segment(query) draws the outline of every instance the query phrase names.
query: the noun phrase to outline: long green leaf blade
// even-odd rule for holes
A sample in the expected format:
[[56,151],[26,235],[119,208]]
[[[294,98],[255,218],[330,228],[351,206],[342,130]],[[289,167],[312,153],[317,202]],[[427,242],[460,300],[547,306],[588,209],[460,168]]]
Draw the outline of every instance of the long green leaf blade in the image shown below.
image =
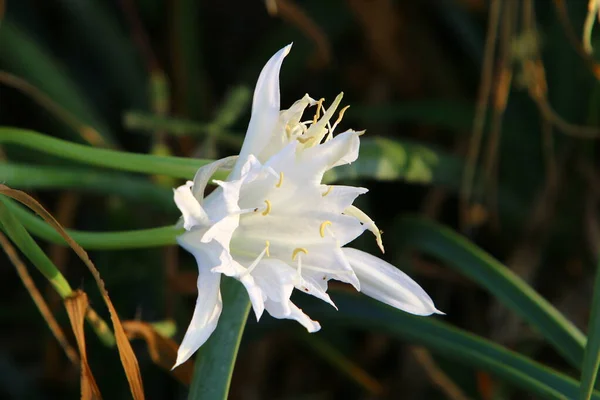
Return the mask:
[[[439,321],[440,317],[418,317],[394,309],[381,303],[355,295],[339,291],[333,296],[339,311],[321,304],[302,307],[310,316],[322,320],[324,327],[329,324],[388,333],[401,339],[425,346],[431,350],[458,362],[485,370],[531,393],[550,399],[576,398],[579,386],[577,381],[490,341]],[[600,395],[595,391],[592,398],[600,400]]]
[[72,292],[70,285],[53,263],[32,238],[27,231],[15,216],[11,212],[7,206],[9,199],[3,195],[0,195],[0,226],[7,235],[18,248],[37,268],[46,278],[61,297],[62,298],[69,296]]
[[527,321],[534,327],[552,344],[559,353],[575,367],[580,368],[586,339],[582,332],[567,319],[560,312],[519,277],[490,255],[450,229],[431,221],[413,217],[401,219],[395,227],[399,232],[403,232],[402,239],[402,246],[408,245],[448,263],[446,264],[472,279],[490,292],[499,300]]
[[[164,227],[125,231],[97,232],[84,232],[76,230],[66,230],[72,238],[86,250],[98,250],[144,248],[156,247],[176,244],[176,237],[183,232],[183,228],[178,228],[175,226],[166,226]],[[4,204],[24,226],[28,230],[34,235],[56,244],[67,246],[64,240],[53,228],[40,218],[27,211],[21,206],[10,200],[6,200]]]
[[159,174],[186,179],[192,179],[198,168],[211,162],[213,160],[207,160],[165,156],[156,156],[130,153],[92,147],[58,139],[29,130],[9,127],[0,127],[0,144],[15,144],[59,157],[87,164],[120,170],[151,174]]
[[589,400],[593,390],[600,365],[600,260],[597,265],[594,292],[592,302],[592,307],[590,317],[588,336],[588,340],[586,345],[583,359],[581,381],[581,388],[579,396],[581,400]]
[[250,304],[246,290],[242,284],[232,278],[223,278],[221,285],[221,291],[223,299],[223,311],[219,319],[217,327],[208,340],[200,349],[196,358],[194,374],[190,389],[189,400],[223,400],[227,399],[230,384],[234,366],[242,335],[250,308]]

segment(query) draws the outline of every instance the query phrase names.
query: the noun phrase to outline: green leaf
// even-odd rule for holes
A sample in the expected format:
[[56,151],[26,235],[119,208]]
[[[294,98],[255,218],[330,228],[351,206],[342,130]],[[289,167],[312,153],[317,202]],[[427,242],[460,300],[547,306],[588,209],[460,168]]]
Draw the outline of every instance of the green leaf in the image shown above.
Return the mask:
[[15,216],[10,212],[8,205],[9,200],[5,195],[0,195],[0,226],[7,235],[20,250],[36,267],[46,278],[63,299],[73,293],[70,285],[58,269],[32,238],[27,231]]
[[600,365],[600,260],[597,265],[594,292],[592,302],[592,306],[589,325],[588,340],[585,349],[583,360],[581,380],[581,390],[579,396],[580,400],[586,400],[590,398],[593,390]]
[[[0,127],[0,144],[15,144],[59,157],[87,164],[126,171],[163,175],[186,179],[192,179],[198,168],[213,161],[207,160],[165,156],[156,156],[123,152],[112,150],[96,148],[50,137],[30,130],[8,127]],[[225,178],[227,174],[217,173],[215,179]]]
[[12,188],[25,189],[73,189],[105,195],[117,195],[135,202],[159,206],[166,211],[170,209],[175,213],[177,210],[173,201],[173,195],[170,189],[155,184],[147,179],[113,172],[99,171],[88,168],[62,167],[27,165],[6,163],[8,164],[0,164],[0,174],[3,178],[3,182]]
[[575,367],[580,368],[586,339],[582,332],[553,306],[517,275],[487,253],[452,230],[434,222],[415,217],[411,218],[403,218],[394,226],[401,235],[401,243],[397,243],[398,247],[410,246],[439,259],[473,280],[489,291],[500,301],[536,328],[555,348],[567,360]]
[[[574,399],[578,391],[578,383],[573,379],[492,342],[439,321],[441,317],[420,317],[396,310],[384,304],[352,294],[337,291],[333,296],[339,311],[321,304],[303,307],[311,317],[321,320],[324,327],[331,324],[352,328],[365,329],[379,333],[384,332],[404,340],[425,346],[432,351],[444,356],[451,360],[485,370],[533,394],[550,399]],[[600,400],[600,395],[595,391],[592,398]]]
[[234,366],[244,328],[250,308],[247,291],[241,283],[231,278],[222,277],[221,290],[223,301],[223,310],[216,328],[208,340],[199,350],[195,363],[194,374],[188,398],[192,400],[215,400],[219,399],[226,400],[228,393]]
[[106,124],[96,113],[79,88],[70,78],[62,66],[30,37],[15,23],[5,20],[0,28],[0,61],[2,66],[7,69],[13,71],[50,97],[54,101],[76,117],[80,122],[88,125],[95,129],[106,143],[114,145],[115,141]]
[[[74,230],[66,230],[73,239],[85,249],[90,250],[106,250],[156,247],[176,244],[176,237],[183,232],[183,228],[177,228],[176,225],[156,228],[126,231],[98,232],[85,232]],[[3,203],[9,209],[25,228],[33,234],[50,242],[66,246],[67,245],[64,240],[53,228],[40,218],[25,210],[24,207],[12,201],[8,200]]]
[[408,141],[392,140],[380,137],[361,139],[360,156],[356,161],[348,165],[341,166],[327,172],[324,177],[324,182],[331,182],[342,179],[373,179],[386,181],[391,180],[402,180],[410,183],[440,185],[457,188],[460,184],[461,164],[459,158],[444,153],[433,148]]

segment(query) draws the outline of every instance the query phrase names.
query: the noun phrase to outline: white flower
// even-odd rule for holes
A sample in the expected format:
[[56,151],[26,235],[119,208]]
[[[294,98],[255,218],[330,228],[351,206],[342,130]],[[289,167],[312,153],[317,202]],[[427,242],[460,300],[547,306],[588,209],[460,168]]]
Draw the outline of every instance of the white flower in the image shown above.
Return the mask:
[[[367,229],[373,232],[382,251],[383,247],[379,230],[368,216],[352,205],[356,197],[367,192],[365,188],[321,184],[323,174],[331,168],[353,162],[358,156],[360,132],[349,131],[333,136],[334,131],[343,114],[343,108],[335,124],[330,123],[343,95],[338,96],[328,110],[307,95],[285,110],[279,111],[279,70],[290,49],[291,44],[274,55],[262,70],[255,89],[251,120],[239,157],[229,157],[200,168],[195,177],[174,191],[174,199],[183,216],[183,226],[187,231],[178,238],[179,244],[195,256],[199,269],[197,302],[192,319],[178,352],[176,366],[187,360],[208,338],[215,328],[222,308],[219,286],[221,274],[239,279],[247,290],[257,319],[266,311],[274,317],[298,320],[310,333],[320,330],[319,323],[312,320],[289,300],[294,289],[313,295],[335,306],[327,292],[327,281],[334,279],[351,284],[358,290],[389,305],[417,315],[428,315],[439,312],[423,289],[400,270],[380,259],[358,250],[344,247]],[[231,168],[227,181],[212,181],[219,186],[205,198],[204,192],[210,178],[217,169]],[[301,120],[303,113],[308,106],[316,106],[316,115],[309,121]]]

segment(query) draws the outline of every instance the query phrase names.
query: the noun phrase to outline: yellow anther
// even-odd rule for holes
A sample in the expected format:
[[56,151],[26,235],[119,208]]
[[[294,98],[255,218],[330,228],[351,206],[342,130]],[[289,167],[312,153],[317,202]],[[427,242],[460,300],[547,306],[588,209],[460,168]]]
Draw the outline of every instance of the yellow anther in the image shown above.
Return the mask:
[[290,124],[286,124],[285,128],[285,132],[288,139],[291,137],[291,129],[289,125]]
[[267,257],[270,257],[270,253],[269,249],[270,245],[270,242],[268,240],[264,243],[266,243],[265,253]]
[[326,192],[322,194],[322,197],[324,197],[328,195],[333,189],[333,186],[329,186]]
[[262,213],[263,216],[265,216],[269,214],[271,210],[271,202],[269,200],[265,200],[266,208]]
[[317,109],[315,115],[313,119],[313,124],[316,124],[320,117],[320,113],[321,109],[323,106],[324,98],[321,98],[321,99],[317,101]]
[[284,173],[282,172],[280,172],[279,175],[279,180],[277,184],[275,186],[278,188],[280,188],[283,182],[284,177]]
[[300,143],[305,144],[311,141],[314,141],[315,139],[316,138],[312,137],[313,136],[305,138],[299,137],[296,138]]
[[319,229],[320,233],[320,236],[324,238],[325,236],[325,230],[327,226],[332,225],[332,222],[328,220],[326,221],[325,221],[321,224]]
[[339,111],[339,115],[338,118],[334,124],[334,126],[336,126],[340,123],[343,118],[345,111],[351,106],[346,106]]
[[295,248],[292,254],[292,261],[294,261],[299,253],[301,252],[305,254],[308,254],[308,250],[305,248]]

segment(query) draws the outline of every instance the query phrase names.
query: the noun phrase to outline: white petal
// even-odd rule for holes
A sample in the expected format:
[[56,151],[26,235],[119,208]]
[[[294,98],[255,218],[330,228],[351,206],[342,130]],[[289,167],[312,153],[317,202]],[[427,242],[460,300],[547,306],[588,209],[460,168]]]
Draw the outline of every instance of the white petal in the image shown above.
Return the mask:
[[206,213],[200,204],[193,195],[191,189],[193,182],[189,181],[185,184],[180,186],[176,189],[174,189],[174,201],[181,212],[183,216],[183,227],[188,231],[197,225],[204,226],[208,225],[210,221]]
[[204,206],[206,211],[212,222],[217,222],[227,216],[238,212],[240,209],[238,204],[239,200],[240,190],[243,183],[241,180],[236,180],[228,182],[217,180],[212,181],[219,186],[211,195],[207,197]]
[[[303,275],[311,276],[317,281],[325,283],[330,279],[333,279],[350,284],[358,291],[360,291],[360,283],[358,278],[353,270],[344,253],[336,243],[334,244],[324,245],[319,249],[312,246],[309,254],[302,258],[306,261],[306,266],[314,266],[327,269],[328,273],[322,272],[311,271],[307,268]],[[326,290],[327,286],[323,284],[323,289]]]
[[[321,327],[318,322],[310,319],[303,311],[290,301],[286,306],[274,301],[268,300],[265,303],[265,307],[271,316],[278,319],[292,319],[297,321],[300,323],[311,333],[318,331]],[[289,313],[285,312],[289,309]]]
[[275,55],[273,55],[263,68],[257,82],[254,93],[251,117],[246,135],[240,152],[239,159],[231,174],[231,179],[235,179],[239,178],[242,164],[245,162],[249,154],[253,154],[258,155],[267,144],[277,123],[279,116],[280,105],[279,76],[280,69],[284,59],[291,50],[291,44],[279,50]]
[[394,307],[413,314],[426,316],[434,313],[443,314],[435,308],[432,300],[422,288],[413,280],[401,271],[392,265],[380,259],[362,251],[350,248],[342,248],[343,251],[361,283],[361,291],[371,297]]
[[[263,259],[256,267],[252,273],[256,283],[258,284],[263,292],[270,300],[281,303],[285,307],[289,300],[294,288],[294,278],[296,271],[286,263],[277,259],[270,258],[268,259]],[[288,309],[287,313],[291,312]]]
[[315,124],[311,125],[307,132],[305,133],[306,138],[313,137],[315,141],[307,142],[307,147],[312,146],[321,142],[327,132],[327,124],[333,116],[343,97],[343,93],[340,93],[334,100],[322,117]]
[[237,279],[243,284],[247,291],[254,311],[258,322],[263,313],[265,308],[265,304],[264,303],[265,297],[262,290],[256,283],[252,275],[250,274],[243,274]]
[[199,168],[194,177],[192,191],[193,195],[202,206],[204,199],[204,193],[209,180],[220,169],[231,169],[238,158],[237,156],[232,156],[221,159]]
[[177,237],[178,244],[192,254],[196,259],[199,269],[205,269],[210,270],[218,268],[226,269],[233,261],[227,249],[220,243],[216,240],[212,240],[208,242],[202,242],[202,239],[206,231],[205,229],[196,229],[185,233]]
[[344,212],[344,210],[351,206],[355,199],[360,195],[367,193],[368,189],[359,187],[335,185],[321,185],[322,196],[323,198],[321,204],[319,204],[319,208],[325,211],[340,213]]
[[222,273],[238,280],[243,284],[246,289],[258,322],[264,311],[264,300],[265,296],[260,287],[256,283],[253,275],[246,273],[246,268],[234,259],[229,263],[218,266],[211,269],[212,273]]
[[318,277],[309,276],[308,274],[303,274],[303,276],[296,282],[295,287],[300,291],[311,295],[324,301],[332,306],[337,310],[338,309],[330,297],[326,292],[326,286],[320,285]]
[[326,169],[330,169],[334,167],[351,163],[355,161],[358,157],[360,144],[359,133],[352,130],[347,131],[335,136],[332,140],[307,150],[303,155],[310,158],[316,158],[326,164]]
[[230,243],[232,236],[237,228],[239,224],[239,214],[234,214],[225,217],[210,227],[204,234],[201,239],[202,242],[208,242],[215,240],[222,245],[224,249],[229,249]]
[[199,275],[197,283],[198,287],[198,297],[192,319],[181,344],[178,350],[176,363],[173,368],[175,368],[190,358],[193,354],[209,337],[215,329],[222,310],[222,301],[219,287],[221,275],[210,272],[207,268],[199,267]]

